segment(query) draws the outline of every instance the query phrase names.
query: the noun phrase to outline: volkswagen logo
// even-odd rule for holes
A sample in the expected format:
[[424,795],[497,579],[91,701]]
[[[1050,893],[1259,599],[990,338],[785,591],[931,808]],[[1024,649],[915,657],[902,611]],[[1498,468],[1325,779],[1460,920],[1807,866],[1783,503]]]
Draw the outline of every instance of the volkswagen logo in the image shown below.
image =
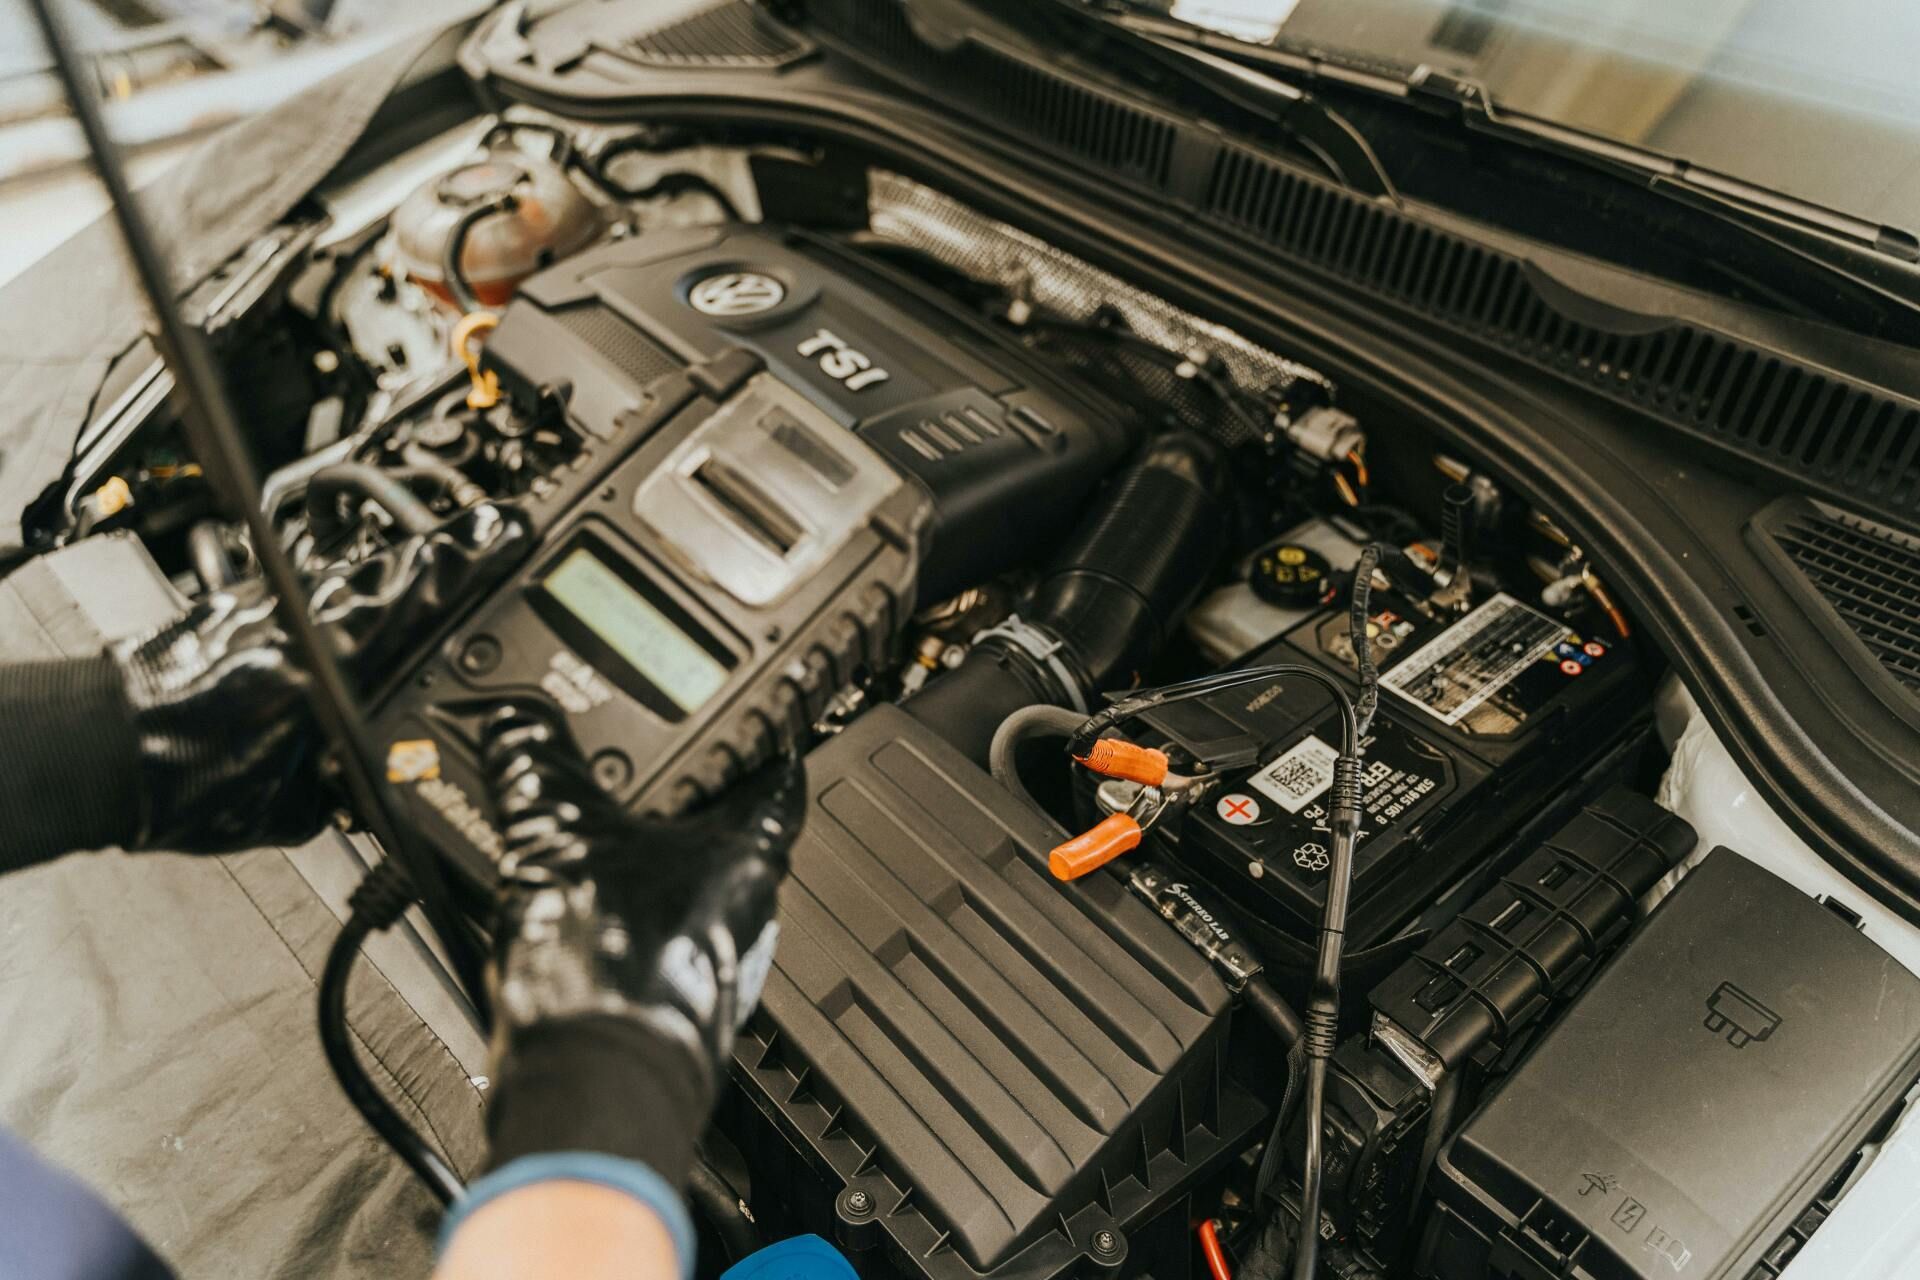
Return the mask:
[[703,314],[721,317],[736,317],[760,313],[777,306],[785,297],[785,287],[777,280],[765,275],[749,272],[728,271],[709,276],[695,283],[689,294],[690,306]]

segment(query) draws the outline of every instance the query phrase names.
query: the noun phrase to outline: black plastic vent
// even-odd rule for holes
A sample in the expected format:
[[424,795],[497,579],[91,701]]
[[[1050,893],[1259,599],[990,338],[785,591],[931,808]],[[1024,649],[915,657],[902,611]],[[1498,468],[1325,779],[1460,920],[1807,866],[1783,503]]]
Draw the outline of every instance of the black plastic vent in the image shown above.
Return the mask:
[[636,382],[643,384],[683,368],[684,364],[647,335],[596,300],[557,308],[553,313],[556,320],[571,333],[613,363],[616,368]]
[[869,65],[930,97],[956,103],[1196,212],[1201,219],[1593,389],[1781,478],[1899,520],[1920,514],[1920,402],[1802,363],[1741,340],[1681,322],[1638,334],[1613,333],[1564,316],[1548,301],[1519,257],[1485,248],[1291,167],[1258,149],[1138,105],[1125,96],[1005,50],[976,43],[943,54],[918,39],[898,0],[813,0],[812,22],[867,57]]
[[1920,695],[1920,538],[1837,509],[1803,501],[1788,501],[1771,505],[1756,521],[1779,553],[1831,613],[1886,672],[1913,694]]
[[1609,333],[1563,316],[1545,300],[1520,260],[1411,221],[1396,211],[1290,170],[1249,149],[1228,144],[1218,150],[1202,202],[1206,215],[1305,261],[1607,394],[1793,478],[1898,513],[1920,511],[1920,406],[1719,334],[1681,323],[1636,335]]
[[989,92],[977,105],[1002,123],[1021,129],[1076,156],[1158,188],[1167,185],[1179,126],[1175,119],[1137,107],[1121,97],[1012,51],[976,42],[943,57],[915,37],[901,6],[893,0],[831,0],[818,6],[817,21],[851,43],[883,60],[889,73],[912,79],[921,91]]
[[628,40],[622,52],[637,61],[650,65],[673,67],[765,68],[783,65],[807,54],[811,47],[795,35],[777,27],[758,15],[750,0],[725,0],[718,4]]
[[828,0],[815,16],[822,24],[868,51],[886,58],[896,71],[938,69],[936,54],[914,34],[904,8],[894,0]]
[[1048,139],[1106,166],[1159,186],[1167,181],[1175,134],[1175,126],[1046,70],[994,51],[976,48],[988,84],[994,85],[1002,113],[1044,133]]

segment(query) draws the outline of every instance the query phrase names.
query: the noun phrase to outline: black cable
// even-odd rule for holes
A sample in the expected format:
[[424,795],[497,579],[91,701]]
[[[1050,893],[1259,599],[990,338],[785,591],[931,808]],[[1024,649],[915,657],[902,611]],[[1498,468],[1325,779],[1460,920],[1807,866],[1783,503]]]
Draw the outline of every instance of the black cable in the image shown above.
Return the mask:
[[434,855],[404,836],[406,830],[395,819],[390,796],[371,763],[377,757],[340,665],[305,607],[306,590],[259,499],[246,437],[222,374],[204,334],[185,321],[171,275],[152,230],[141,211],[72,35],[52,0],[30,2],[59,79],[85,137],[132,261],[159,326],[158,343],[185,396],[183,425],[198,460],[232,514],[243,522],[272,592],[294,656],[310,673],[309,697],[318,724],[338,749],[343,779],[355,809],[390,857],[409,869],[429,922],[445,943],[465,994],[484,1015],[486,1007],[479,947],[455,911],[444,872]]
[[495,194],[463,211],[450,230],[442,258],[442,280],[462,315],[481,310],[483,305],[466,276],[461,262],[469,232],[481,219],[517,208],[518,197],[512,190]]
[[450,1205],[464,1195],[464,1185],[449,1164],[401,1116],[367,1074],[354,1048],[347,1018],[346,1001],[351,972],[362,944],[373,933],[389,927],[403,915],[411,900],[411,891],[405,872],[390,859],[374,868],[349,899],[350,912],[327,956],[319,984],[318,1027],[324,1053],[344,1092],[369,1125],[395,1151],[443,1205]]
[[1296,1280],[1313,1280],[1317,1264],[1319,1212],[1324,1174],[1322,1143],[1328,1064],[1337,1047],[1341,967],[1355,853],[1361,818],[1360,734],[1370,723],[1378,696],[1378,675],[1372,660],[1366,608],[1378,549],[1369,545],[1357,566],[1349,626],[1360,686],[1359,704],[1365,708],[1365,725],[1356,711],[1353,750],[1335,759],[1329,799],[1330,865],[1315,969],[1305,1016],[1305,1137],[1299,1241],[1293,1274]]
[[1360,745],[1360,733],[1353,700],[1345,689],[1322,670],[1302,664],[1280,663],[1230,670],[1145,690],[1120,698],[1102,711],[1087,719],[1068,741],[1068,755],[1083,756],[1100,733],[1125,720],[1151,709],[1236,687],[1289,676],[1304,679],[1325,689],[1342,715],[1342,757],[1357,757]]
[[705,1159],[695,1159],[688,1180],[688,1197],[693,1206],[713,1226],[730,1263],[737,1262],[758,1251],[763,1246],[758,1229],[747,1215],[737,1192]]
[[605,169],[609,161],[628,151],[653,149],[647,136],[635,134],[606,143],[594,153],[578,152],[572,158],[572,163],[608,194],[623,200],[641,200],[675,195],[691,190],[705,194],[719,205],[725,218],[734,222],[745,221],[733,200],[719,185],[704,175],[685,171],[664,174],[647,187],[630,187],[611,178]]
[[1284,1135],[1299,1104],[1304,1073],[1305,1051],[1304,1044],[1296,1043],[1289,1048],[1286,1056],[1287,1078],[1281,1099],[1276,1108],[1267,1143],[1256,1174],[1253,1203],[1259,1207],[1279,1174],[1282,1162],[1281,1152]]
[[[1319,1208],[1324,1170],[1322,1143],[1327,1065],[1337,1046],[1340,975],[1354,858],[1361,820],[1361,754],[1364,728],[1354,699],[1329,674],[1301,664],[1275,664],[1217,673],[1136,693],[1120,699],[1085,722],[1069,740],[1068,754],[1082,757],[1103,730],[1149,709],[1287,675],[1307,680],[1328,690],[1342,718],[1342,747],[1334,763],[1329,802],[1330,864],[1311,995],[1298,1042],[1305,1053],[1305,1138],[1299,1242],[1295,1255],[1295,1280],[1312,1280],[1317,1265]],[[1356,585],[1357,602],[1350,612],[1350,630],[1369,724],[1378,696],[1367,629],[1367,587]],[[1369,582],[1377,552],[1370,547],[1364,554],[1357,584]],[[1269,1179],[1277,1166],[1268,1165]]]

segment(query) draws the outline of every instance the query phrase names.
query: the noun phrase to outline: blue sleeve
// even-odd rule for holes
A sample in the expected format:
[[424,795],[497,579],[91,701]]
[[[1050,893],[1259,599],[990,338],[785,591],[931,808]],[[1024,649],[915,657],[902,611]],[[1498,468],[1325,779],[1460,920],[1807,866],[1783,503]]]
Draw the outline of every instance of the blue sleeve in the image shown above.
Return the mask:
[[172,1272],[120,1216],[81,1182],[47,1164],[11,1135],[0,1130],[0,1277],[31,1277],[35,1280],[172,1280]]

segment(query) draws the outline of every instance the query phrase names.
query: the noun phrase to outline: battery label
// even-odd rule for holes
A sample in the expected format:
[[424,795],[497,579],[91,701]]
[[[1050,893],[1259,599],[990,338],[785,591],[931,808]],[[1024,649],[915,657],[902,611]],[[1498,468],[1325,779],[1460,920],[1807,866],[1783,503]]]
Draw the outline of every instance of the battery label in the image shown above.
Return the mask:
[[1334,775],[1333,766],[1337,756],[1336,750],[1317,736],[1309,735],[1248,778],[1249,785],[1273,800],[1291,814],[1296,814],[1329,789]]
[[1549,653],[1569,634],[1565,625],[1502,592],[1486,601],[1381,677],[1380,684],[1452,727]]

